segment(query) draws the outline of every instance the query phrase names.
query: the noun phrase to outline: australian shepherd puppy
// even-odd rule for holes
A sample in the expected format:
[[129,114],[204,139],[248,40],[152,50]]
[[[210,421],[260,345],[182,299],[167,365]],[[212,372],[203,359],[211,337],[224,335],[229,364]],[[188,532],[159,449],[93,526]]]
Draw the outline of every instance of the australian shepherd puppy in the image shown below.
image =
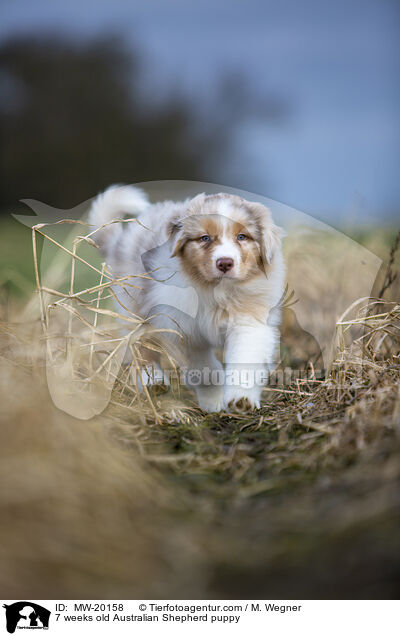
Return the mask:
[[[151,204],[142,190],[132,186],[112,186],[93,201],[88,221],[99,229],[92,235],[102,251],[115,276],[139,276],[129,288],[114,287],[122,311],[141,317],[156,328],[163,344],[186,370],[187,384],[195,389],[199,405],[205,411],[214,412],[225,410],[238,412],[259,408],[262,387],[275,360],[279,342],[280,301],[284,285],[284,266],[281,248],[282,230],[274,224],[270,212],[264,205],[223,193],[214,195],[200,194],[192,199],[177,202],[169,201]],[[110,221],[121,220],[127,215],[136,218],[137,222],[122,223]],[[155,355],[146,357],[146,363],[158,365],[159,361]],[[149,382],[148,364],[144,364],[142,379]]]

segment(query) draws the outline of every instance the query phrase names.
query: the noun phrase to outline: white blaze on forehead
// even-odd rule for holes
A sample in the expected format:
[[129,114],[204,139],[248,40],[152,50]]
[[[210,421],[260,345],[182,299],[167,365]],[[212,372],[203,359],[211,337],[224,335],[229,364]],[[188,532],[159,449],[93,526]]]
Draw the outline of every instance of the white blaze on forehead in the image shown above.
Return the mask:
[[221,199],[218,203],[217,209],[216,213],[224,217],[232,218],[233,214],[233,207],[231,201],[228,199]]
[[240,262],[240,250],[236,242],[231,230],[232,221],[228,218],[222,215],[218,220],[219,229],[218,233],[220,242],[215,248],[213,254],[215,262],[220,258],[232,258],[235,264]]
[[232,224],[240,222],[238,223],[242,224],[244,228],[249,220],[248,215],[243,207],[239,206],[233,202],[228,198],[219,200],[214,213],[220,220],[224,227],[231,228]]

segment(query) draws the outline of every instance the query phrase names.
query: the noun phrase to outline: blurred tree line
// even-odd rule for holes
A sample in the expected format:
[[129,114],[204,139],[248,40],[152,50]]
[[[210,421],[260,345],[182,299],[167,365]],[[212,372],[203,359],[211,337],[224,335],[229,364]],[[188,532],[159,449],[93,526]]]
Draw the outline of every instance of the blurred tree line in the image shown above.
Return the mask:
[[[22,197],[34,198],[60,208],[71,207],[93,196],[112,182],[127,183],[164,179],[180,179],[214,181],[220,178],[233,123],[246,114],[247,104],[240,82],[227,78],[220,96],[220,107],[211,109],[205,125],[195,108],[180,97],[171,97],[158,106],[146,102],[143,93],[139,57],[129,51],[121,41],[114,38],[98,38],[89,42],[76,41],[58,37],[39,37],[24,36],[9,40],[0,47],[0,128],[1,138],[0,161],[0,211],[10,211]],[[263,115],[274,118],[281,107],[272,101],[264,106]]]

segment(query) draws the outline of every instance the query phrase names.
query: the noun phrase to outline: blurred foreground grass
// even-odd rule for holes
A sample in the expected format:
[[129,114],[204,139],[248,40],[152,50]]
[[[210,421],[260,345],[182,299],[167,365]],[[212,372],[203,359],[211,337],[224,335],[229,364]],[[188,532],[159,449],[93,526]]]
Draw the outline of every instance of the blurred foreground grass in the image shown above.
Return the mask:
[[[342,328],[343,346],[328,381],[285,386],[286,391],[266,391],[262,409],[247,416],[202,415],[187,392],[180,397],[161,392],[153,397],[162,419],[156,423],[149,409],[140,415],[117,381],[110,404],[101,416],[81,422],[56,409],[47,393],[45,343],[38,319],[20,321],[33,283],[30,230],[12,222],[1,225],[1,270],[6,290],[1,301],[0,370],[1,406],[0,448],[1,510],[0,555],[2,566],[0,589],[4,598],[100,598],[396,598],[400,573],[400,326],[398,281],[386,292],[385,301],[356,318],[369,335],[362,345],[351,343]],[[387,260],[391,235],[373,230],[359,238],[370,249]]]

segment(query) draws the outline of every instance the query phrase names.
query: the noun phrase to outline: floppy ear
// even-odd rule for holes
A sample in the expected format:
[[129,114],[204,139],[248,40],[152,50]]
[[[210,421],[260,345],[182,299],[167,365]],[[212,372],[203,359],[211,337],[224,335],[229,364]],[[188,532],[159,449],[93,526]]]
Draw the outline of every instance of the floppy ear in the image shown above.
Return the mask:
[[[171,258],[177,256],[182,250],[188,238],[185,231],[185,224],[190,217],[195,215],[200,209],[206,197],[205,193],[200,193],[190,200],[187,201],[186,211],[184,212],[185,216],[176,216],[169,224],[167,230],[169,238],[172,240],[172,246]],[[182,215],[182,211],[178,214]]]
[[282,239],[287,234],[284,230],[273,223],[270,211],[267,207],[260,203],[247,202],[247,206],[251,213],[253,218],[256,222],[259,232],[259,242],[261,259],[265,270],[271,263],[275,252],[280,248]]
[[171,221],[168,226],[168,235],[172,242],[171,258],[177,256],[182,250],[186,242],[186,237],[184,231],[184,225],[183,220],[178,220],[176,221]]

